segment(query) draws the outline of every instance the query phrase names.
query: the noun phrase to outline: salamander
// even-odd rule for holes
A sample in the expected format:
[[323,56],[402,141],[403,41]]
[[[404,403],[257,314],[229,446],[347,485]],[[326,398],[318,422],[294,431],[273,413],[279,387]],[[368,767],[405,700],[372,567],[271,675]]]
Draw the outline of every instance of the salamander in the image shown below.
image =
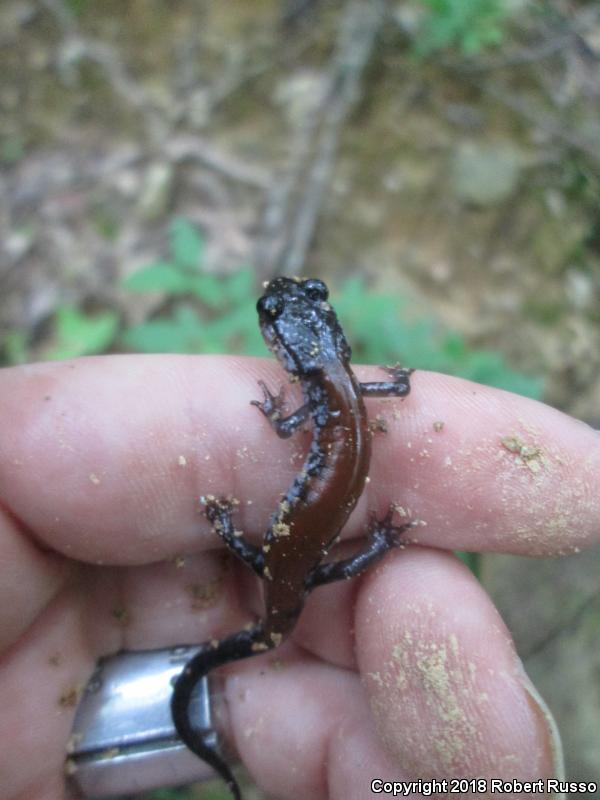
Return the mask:
[[312,422],[312,441],[301,469],[278,504],[265,533],[262,546],[251,543],[233,525],[233,500],[211,496],[201,498],[207,517],[229,550],[245,563],[265,582],[265,613],[262,620],[217,642],[208,643],[187,663],[175,683],[170,706],[176,731],[188,748],[212,766],[222,776],[236,800],[241,800],[240,789],[218,747],[210,743],[205,733],[193,727],[189,714],[190,698],[198,681],[216,667],[276,648],[290,635],[301,613],[308,593],[319,586],[359,575],[401,542],[401,534],[414,523],[393,526],[393,505],[382,520],[372,518],[364,547],[351,557],[332,561],[325,560],[364,489],[370,464],[371,432],[363,397],[406,396],[410,390],[410,370],[399,366],[387,368],[389,380],[360,383],[350,367],[351,349],[328,298],[328,288],[322,280],[279,277],[269,281],[257,304],[260,328],[266,343],[291,378],[300,383],[304,401],[296,411],[284,417],[285,400],[283,390],[274,395],[261,381],[262,401],[252,401],[279,437],[288,438],[306,422]]

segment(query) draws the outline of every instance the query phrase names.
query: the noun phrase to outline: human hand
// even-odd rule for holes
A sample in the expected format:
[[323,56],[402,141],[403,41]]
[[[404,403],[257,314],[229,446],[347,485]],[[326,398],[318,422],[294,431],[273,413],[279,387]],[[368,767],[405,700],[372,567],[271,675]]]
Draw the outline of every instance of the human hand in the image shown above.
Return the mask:
[[[456,379],[417,371],[408,399],[367,400],[370,416],[384,415],[389,433],[375,436],[370,481],[344,534],[350,539],[364,534],[368,511],[384,512],[392,500],[427,523],[409,534],[419,545],[391,554],[363,577],[319,589],[310,598],[292,638],[277,651],[228,666],[225,687],[229,708],[229,737],[258,783],[281,798],[368,798],[371,779],[404,780],[482,776],[527,780],[554,776],[551,726],[521,667],[507,631],[479,582],[448,550],[461,549],[543,555],[573,552],[591,543],[600,530],[600,436],[586,426],[542,404]],[[233,494],[241,500],[236,522],[258,543],[278,500],[300,465],[301,439],[279,441],[248,402],[256,397],[258,377],[275,386],[283,379],[275,362],[218,357],[132,356],[88,359],[0,370],[0,735],[0,776],[5,800],[56,800],[64,795],[64,758],[77,698],[99,657],[123,649],[146,649],[218,637],[241,628],[261,607],[252,576],[229,560],[199,509],[200,494]],[[359,370],[361,379],[374,379],[378,370]]]

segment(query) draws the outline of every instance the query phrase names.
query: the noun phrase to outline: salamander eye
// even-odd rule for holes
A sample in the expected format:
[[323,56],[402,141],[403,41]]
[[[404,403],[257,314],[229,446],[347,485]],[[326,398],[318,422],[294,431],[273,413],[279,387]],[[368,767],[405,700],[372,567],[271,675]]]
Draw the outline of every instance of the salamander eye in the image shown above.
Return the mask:
[[318,279],[308,279],[303,284],[304,291],[308,298],[314,301],[327,301],[329,294],[328,288],[324,282]]
[[268,295],[264,295],[257,301],[257,312],[273,319],[279,316],[283,310],[284,302],[282,297],[273,293]]

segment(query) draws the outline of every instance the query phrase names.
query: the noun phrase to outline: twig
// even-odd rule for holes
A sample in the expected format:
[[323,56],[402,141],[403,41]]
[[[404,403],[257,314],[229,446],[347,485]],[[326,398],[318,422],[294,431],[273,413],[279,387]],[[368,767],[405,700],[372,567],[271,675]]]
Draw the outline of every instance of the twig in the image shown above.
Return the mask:
[[266,196],[264,209],[259,227],[259,234],[254,248],[253,261],[258,267],[262,274],[266,276],[278,272],[286,242],[286,221],[294,187],[300,179],[301,168],[305,161],[306,153],[306,142],[309,137],[304,137],[304,127],[296,133],[292,151],[295,155],[285,172],[272,182],[271,187]]
[[62,0],[42,0],[42,4],[53,14],[62,30],[64,34],[71,34],[75,32],[77,27],[75,17],[71,10],[66,6]]
[[335,49],[328,72],[322,98],[296,129],[291,150],[292,155],[285,172],[273,185],[268,195],[254,258],[265,274],[296,274],[302,272],[315,231],[335,162],[342,127],[358,97],[361,77],[372,51],[377,34],[382,23],[385,0],[349,0],[343,12]]
[[62,69],[70,65],[70,63],[87,59],[96,63],[104,73],[107,80],[113,89],[130,106],[134,106],[145,118],[148,129],[156,144],[166,137],[169,124],[164,111],[159,112],[153,105],[145,89],[130,76],[117,50],[105,42],[84,36],[80,33],[76,18],[62,0],[41,0],[46,8],[52,13],[63,33],[64,39],[61,50]]
[[[548,32],[546,38],[537,44],[520,49],[513,53],[499,57],[479,58],[475,61],[458,63],[445,60],[445,65],[454,70],[470,74],[494,71],[521,65],[539,62],[569,48],[577,49],[583,57],[597,61],[599,57],[589,48],[584,38],[586,31],[594,28],[600,18],[600,10],[586,7],[575,13],[570,18],[553,8],[552,13],[555,17],[546,28]],[[540,24],[538,20],[534,33],[539,35]]]
[[599,60],[597,55],[590,50],[584,38],[585,32],[594,26],[600,17],[600,9],[586,7],[569,18],[561,10],[549,2],[547,12],[551,17],[548,37],[538,45],[499,59],[490,59],[476,63],[460,63],[446,59],[440,61],[445,70],[451,70],[457,77],[470,83],[481,91],[486,93],[556,139],[587,155],[596,167],[600,166],[600,149],[592,137],[582,137],[564,125],[564,109],[561,117],[548,114],[488,79],[487,73],[524,64],[535,64],[559,53],[567,58],[576,54],[579,59],[595,65]]
[[541,61],[555,55],[576,42],[576,34],[572,32],[563,33],[536,46],[523,49],[501,58],[489,58],[459,63],[444,59],[443,65],[461,73],[470,75],[510,68]]
[[383,19],[384,0],[351,0],[347,5],[342,19],[330,74],[329,88],[322,128],[316,147],[316,155],[309,170],[303,195],[294,220],[289,241],[289,248],[285,254],[281,266],[281,272],[294,275],[302,271],[323,203],[327,186],[332,175],[341,129],[359,95],[360,79],[373,48],[375,40]]
[[509,93],[492,83],[481,84],[476,82],[477,86],[500,102],[519,114],[554,138],[558,139],[577,150],[587,155],[596,166],[600,169],[600,151],[597,144],[582,138],[572,131],[565,128],[559,119],[543,112],[529,104],[513,94]]
[[600,598],[600,594],[597,592],[592,594],[583,601],[572,612],[568,619],[559,626],[548,631],[542,639],[537,642],[528,650],[522,652],[521,654],[524,659],[530,659],[536,656],[542,652],[558,638],[567,631],[572,630],[578,625],[585,614]]
[[150,108],[151,104],[143,88],[130,77],[117,52],[111,45],[77,35],[72,35],[66,44],[64,61],[78,61],[87,59],[95,63],[101,68],[112,87],[122,98],[129,105],[144,113]]
[[270,180],[265,173],[223,154],[198,137],[182,136],[171,138],[169,134],[181,110],[180,104],[174,101],[170,104],[170,109],[158,109],[142,86],[130,76],[118,52],[110,44],[84,36],[79,33],[76,19],[62,0],[43,0],[44,4],[55,17],[65,37],[62,60],[64,64],[85,59],[93,61],[101,68],[114,91],[122,98],[129,107],[133,107],[144,116],[156,149],[165,153],[169,160],[176,162],[195,160],[231,180],[263,190],[270,186]]
[[164,152],[168,159],[177,163],[189,160],[194,160],[229,179],[249,186],[255,189],[267,190],[271,185],[271,181],[267,173],[259,168],[250,166],[232,157],[225,155],[207,142],[196,136],[181,135],[164,143]]

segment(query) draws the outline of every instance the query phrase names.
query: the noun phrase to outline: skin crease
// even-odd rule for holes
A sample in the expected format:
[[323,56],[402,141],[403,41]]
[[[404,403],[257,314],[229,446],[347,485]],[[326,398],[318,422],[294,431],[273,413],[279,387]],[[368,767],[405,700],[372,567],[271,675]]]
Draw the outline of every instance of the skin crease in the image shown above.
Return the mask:
[[[542,404],[445,376],[416,372],[408,399],[366,400],[370,417],[385,416],[389,432],[375,435],[369,484],[344,532],[345,539],[363,535],[370,510],[381,515],[393,500],[427,523],[410,532],[419,545],[391,554],[365,577],[315,590],[289,643],[270,654],[234,664],[225,671],[230,718],[229,737],[259,784],[280,798],[365,798],[372,776],[395,780],[480,774],[533,780],[553,775],[548,729],[527,691],[508,633],[481,586],[448,551],[456,548],[541,555],[571,553],[596,541],[600,530],[600,436],[586,426]],[[199,494],[234,494],[241,502],[235,524],[258,543],[278,498],[296,472],[305,437],[280,442],[248,401],[259,397],[257,378],[276,388],[285,379],[274,361],[217,357],[127,356],[29,366],[0,370],[0,583],[0,780],[6,800],[56,800],[64,796],[63,761],[77,696],[98,657],[122,648],[148,648],[206,639],[240,629],[261,607],[253,581],[228,559],[198,507]],[[379,369],[357,369],[360,380],[378,379]]]

